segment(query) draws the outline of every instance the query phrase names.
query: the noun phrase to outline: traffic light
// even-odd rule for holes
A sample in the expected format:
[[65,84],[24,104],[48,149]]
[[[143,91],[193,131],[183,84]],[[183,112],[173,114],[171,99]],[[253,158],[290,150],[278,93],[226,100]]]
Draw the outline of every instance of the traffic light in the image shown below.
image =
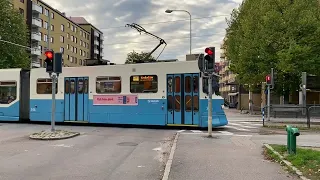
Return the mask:
[[200,54],[198,58],[198,67],[200,71],[200,72],[204,72],[205,70],[204,55],[205,54]]
[[268,85],[272,85],[272,81],[271,76],[269,73],[266,77],[266,84]]
[[204,60],[205,58],[206,69],[205,67],[207,73],[208,72],[215,72],[215,47],[207,47],[205,50],[206,56],[205,54]]
[[53,72],[53,66],[54,56],[54,52],[51,50],[49,50],[45,52],[46,60],[45,58],[46,66],[46,72],[51,73]]

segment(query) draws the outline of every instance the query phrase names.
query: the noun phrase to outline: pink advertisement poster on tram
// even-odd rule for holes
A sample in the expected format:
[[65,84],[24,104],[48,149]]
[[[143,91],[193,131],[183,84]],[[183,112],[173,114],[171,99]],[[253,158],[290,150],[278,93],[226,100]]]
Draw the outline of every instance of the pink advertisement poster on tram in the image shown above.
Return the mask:
[[138,105],[138,96],[136,95],[94,95],[93,98],[93,105]]

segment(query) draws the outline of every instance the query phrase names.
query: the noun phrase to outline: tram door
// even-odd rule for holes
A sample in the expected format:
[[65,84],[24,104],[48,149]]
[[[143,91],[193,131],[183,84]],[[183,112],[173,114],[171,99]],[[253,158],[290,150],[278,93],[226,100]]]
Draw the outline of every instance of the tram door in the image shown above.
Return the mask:
[[167,124],[176,124],[195,125],[199,125],[199,74],[173,74],[167,75],[167,106],[168,104],[167,111],[168,109],[167,116],[168,121]]
[[88,105],[89,101],[88,92],[88,87],[89,83],[88,81],[88,77],[68,77],[66,78],[65,79],[65,93],[64,97],[65,105],[65,121],[87,121],[88,119]]

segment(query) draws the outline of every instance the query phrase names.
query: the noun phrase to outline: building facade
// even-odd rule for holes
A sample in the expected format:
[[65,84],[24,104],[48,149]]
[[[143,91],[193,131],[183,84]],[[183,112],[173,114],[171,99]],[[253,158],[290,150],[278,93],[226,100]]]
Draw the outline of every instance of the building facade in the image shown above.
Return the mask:
[[[40,0],[12,0],[12,3],[15,8],[19,9],[20,13],[24,15],[26,22],[29,26],[31,34],[30,37],[31,56],[33,63],[33,67],[44,67],[44,51],[49,49],[55,52],[63,52],[63,64],[68,67],[81,66],[86,65],[86,59],[94,59],[91,57],[102,57],[103,40],[99,40],[103,37],[103,33],[96,28],[95,32],[75,22],[70,18],[66,17],[65,13],[60,12],[44,2]],[[99,32],[99,38],[95,38],[102,43],[96,46],[94,43],[97,44],[93,38],[96,31]],[[101,49],[101,55],[98,50],[95,56],[95,49],[91,47],[97,47],[97,49]]]
[[71,20],[76,23],[81,27],[87,31],[91,33],[90,40],[90,48],[89,46],[90,53],[90,59],[92,60],[96,60],[97,62],[101,62],[103,58],[103,52],[104,44],[103,46],[104,37],[102,32],[97,28],[88,22],[87,21],[85,18],[81,17],[70,17],[70,21]]

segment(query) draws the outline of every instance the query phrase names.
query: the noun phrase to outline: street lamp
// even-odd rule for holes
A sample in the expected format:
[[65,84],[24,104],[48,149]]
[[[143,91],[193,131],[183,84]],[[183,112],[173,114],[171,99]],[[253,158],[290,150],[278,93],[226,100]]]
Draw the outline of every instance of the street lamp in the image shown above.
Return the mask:
[[168,9],[164,12],[168,13],[172,13],[174,11],[182,11],[188,13],[190,17],[190,55],[191,53],[191,47],[192,43],[191,38],[191,15],[188,11],[184,10],[172,10]]

